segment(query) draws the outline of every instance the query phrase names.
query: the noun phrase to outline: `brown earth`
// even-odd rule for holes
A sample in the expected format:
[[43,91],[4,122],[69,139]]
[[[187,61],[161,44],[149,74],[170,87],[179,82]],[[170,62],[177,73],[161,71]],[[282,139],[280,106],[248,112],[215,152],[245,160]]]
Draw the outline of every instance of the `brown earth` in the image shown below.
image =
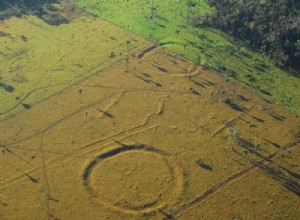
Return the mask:
[[82,82],[71,86],[26,110],[1,121],[0,126],[1,153],[0,158],[0,219],[160,219],[177,217],[181,219],[250,219],[257,217],[295,219],[300,216],[299,201],[299,118],[291,113],[258,97],[254,94],[203,68],[160,47],[155,47],[139,58],[140,50],[128,60],[124,59],[93,75]]

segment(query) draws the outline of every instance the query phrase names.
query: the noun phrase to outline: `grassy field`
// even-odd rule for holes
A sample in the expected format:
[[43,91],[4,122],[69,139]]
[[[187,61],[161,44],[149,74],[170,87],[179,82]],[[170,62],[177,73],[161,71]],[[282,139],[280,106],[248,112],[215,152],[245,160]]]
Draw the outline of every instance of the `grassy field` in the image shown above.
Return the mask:
[[131,57],[127,63],[123,59],[89,77],[80,83],[73,85],[33,106],[27,110],[1,121],[0,128],[1,151],[0,158],[0,219],[137,219],[199,219],[199,215],[204,219],[253,219],[268,212],[268,216],[286,219],[295,219],[300,215],[297,172],[299,174],[299,117],[280,107],[266,102],[253,93],[238,86],[218,75],[204,69],[164,48],[159,47],[150,51],[144,50],[138,52],[143,54],[143,58]]
[[[149,21],[150,9],[150,1],[138,1],[134,0],[124,1],[102,1],[92,0],[88,1],[76,0],[77,5],[88,12],[110,21],[122,27],[132,31],[152,41],[163,43],[165,47],[198,63],[206,66],[225,75],[230,79],[251,90],[268,100],[284,107],[297,114],[300,114],[300,79],[292,76],[286,72],[276,67],[266,56],[238,45],[238,42],[224,34],[214,29],[208,28],[194,28],[186,24],[188,11],[186,4],[181,5],[180,1],[153,1],[156,8],[156,17]],[[191,8],[190,16],[199,14],[200,15],[209,13],[213,10],[205,4],[202,0],[198,0],[196,7]]]
[[[70,18],[67,14],[62,12],[65,17],[69,18],[69,23],[63,23],[59,25],[54,25],[46,22],[39,18],[32,16],[28,16],[24,18],[14,18],[7,20],[0,24],[0,29],[4,36],[0,37],[0,120],[19,111],[30,107],[35,103],[59,91],[68,86],[85,78],[118,60],[127,56],[139,47],[145,44],[145,40],[139,37],[105,21],[83,14],[75,13],[75,18]],[[126,43],[128,41],[132,42],[128,47]]]
[[[100,17],[91,16],[67,7],[56,6],[59,10],[49,7],[41,17],[31,16],[10,19],[0,23],[0,219],[72,219],[77,220],[120,219],[196,219],[261,219],[296,219],[300,214],[299,188],[300,118],[292,112],[299,113],[299,80],[278,69],[262,55],[238,46],[223,34],[213,29],[184,27],[177,27],[185,23],[186,8],[182,8],[182,15],[180,18],[180,4],[176,1],[154,2],[159,5],[156,18],[151,22],[146,18],[149,4],[145,1],[130,1],[77,1],[80,6]],[[203,13],[209,13],[211,9],[200,3]],[[288,109],[270,102],[265,99],[279,103]],[[209,69],[223,72],[225,76]],[[141,35],[135,35],[131,30]]]

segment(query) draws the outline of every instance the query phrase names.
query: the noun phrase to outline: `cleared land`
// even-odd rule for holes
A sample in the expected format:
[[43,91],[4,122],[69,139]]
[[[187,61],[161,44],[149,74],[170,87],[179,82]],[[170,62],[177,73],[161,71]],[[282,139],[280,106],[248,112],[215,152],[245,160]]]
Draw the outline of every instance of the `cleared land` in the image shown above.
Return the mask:
[[300,79],[292,76],[286,72],[278,68],[269,60],[265,56],[238,45],[238,42],[219,31],[214,29],[203,27],[196,28],[186,24],[189,17],[211,13],[212,9],[201,0],[196,0],[196,6],[188,9],[185,1],[154,1],[155,13],[155,17],[149,21],[151,1],[137,1],[133,0],[125,1],[104,1],[92,0],[88,1],[80,0],[76,0],[77,5],[81,8],[93,14],[110,21],[136,33],[152,41],[156,41],[162,43],[167,48],[199,64],[208,66],[214,70],[223,74],[233,81],[238,83],[242,86],[253,91],[268,100],[277,103],[295,113],[300,114]]
[[[43,17],[39,18],[33,16],[29,16],[24,18],[14,18],[7,20],[0,24],[0,30],[2,34],[0,38],[0,119],[3,119],[15,113],[30,107],[41,100],[54,94],[74,83],[82,80],[94,73],[108,66],[117,60],[125,57],[136,49],[147,43],[144,39],[105,21],[66,8],[62,8],[57,12],[45,11]],[[127,45],[127,41],[130,41],[130,45]]]
[[[0,24],[0,70],[1,74],[0,107],[0,219],[174,219],[252,219],[259,218],[296,219],[300,214],[299,194],[300,122],[299,117],[229,80],[243,81],[244,73],[241,69],[245,64],[255,79],[249,79],[249,87],[254,84],[264,96],[283,105],[282,97],[290,97],[287,107],[295,112],[299,112],[298,79],[289,77],[261,56],[245,49],[242,56],[239,48],[211,29],[199,29],[195,35],[192,28],[182,28],[178,34],[168,34],[176,30],[177,22],[169,26],[180,6],[173,4],[165,20],[158,17],[150,24],[160,27],[152,33],[159,33],[159,42],[154,44],[105,20],[84,14],[73,9],[56,5],[57,11],[50,7],[38,18],[30,16],[20,19],[13,18]],[[93,13],[99,10],[112,18],[117,18],[116,13],[123,15],[116,23],[133,21],[128,16],[137,4],[116,4],[106,11],[101,1],[101,8],[94,8]],[[142,0],[139,6],[146,6],[136,18],[141,24],[134,23],[128,27],[138,33],[142,32],[150,20],[142,18],[149,10]],[[211,72],[193,61],[214,67],[227,64],[224,73],[238,74],[229,78]],[[86,10],[92,10],[93,1],[86,1]],[[163,7],[170,7],[170,2],[160,4],[160,12],[164,12]],[[157,18],[166,23],[166,28],[155,23]],[[205,46],[205,52],[200,53],[195,44]],[[148,38],[151,31],[141,35]],[[186,18],[182,16],[178,21],[185,22]],[[269,83],[261,83],[271,76]],[[114,3],[106,2],[106,7]],[[204,57],[211,55],[210,60]]]
[[4,219],[141,219],[157,219],[177,217],[181,219],[201,219],[252,218],[266,210],[278,218],[296,218],[300,215],[299,204],[299,118],[285,110],[262,99],[220,76],[208,71],[188,60],[160,47],[154,45],[134,52],[129,59],[122,59],[86,79],[80,83],[75,84],[19,113],[2,121],[0,125],[1,154],[0,159],[0,217]]

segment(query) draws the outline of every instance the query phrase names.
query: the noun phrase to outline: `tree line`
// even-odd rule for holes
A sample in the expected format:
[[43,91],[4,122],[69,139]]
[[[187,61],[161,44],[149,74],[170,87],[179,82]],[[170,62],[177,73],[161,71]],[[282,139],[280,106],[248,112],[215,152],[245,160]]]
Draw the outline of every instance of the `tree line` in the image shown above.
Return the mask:
[[58,2],[58,0],[0,0],[0,20],[3,20],[8,18],[12,16],[20,16],[27,13],[27,11],[34,10],[38,10],[43,4],[47,3],[51,3]]
[[203,25],[204,24],[219,28],[223,31],[248,43],[252,47],[260,50],[265,53],[281,67],[290,67],[300,70],[300,0],[204,0],[215,9],[213,14],[200,19],[194,19],[195,25]]
[[16,6],[21,7],[35,7],[41,4],[47,3],[50,2],[56,2],[52,0],[1,0],[0,3],[0,10],[4,10],[8,8]]

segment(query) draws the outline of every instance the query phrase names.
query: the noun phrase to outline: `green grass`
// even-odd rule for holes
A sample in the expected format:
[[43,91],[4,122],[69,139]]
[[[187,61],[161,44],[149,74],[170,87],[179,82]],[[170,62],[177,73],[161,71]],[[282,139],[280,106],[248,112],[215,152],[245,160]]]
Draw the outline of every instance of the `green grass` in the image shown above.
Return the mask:
[[[181,5],[179,1],[154,1],[156,9],[156,16],[153,20],[149,20],[150,10],[150,1],[138,1],[134,0],[122,1],[75,0],[78,6],[88,12],[110,21],[122,27],[132,31],[150,40],[158,42],[165,43],[165,47],[192,60],[215,70],[225,75],[242,86],[255,92],[266,99],[282,106],[297,114],[300,114],[300,79],[292,76],[286,72],[278,68],[264,55],[240,46],[234,40],[218,30],[210,28],[196,28],[186,25],[187,17],[187,7],[184,3],[180,14]],[[192,9],[192,15],[210,13],[213,9],[206,5],[202,0],[198,0],[196,7]],[[180,30],[178,34],[175,31]]]
[[[63,24],[59,26],[50,25],[33,16],[28,16],[24,18],[14,18],[4,21],[0,26],[0,31],[7,33],[5,37],[0,37],[0,120],[5,118],[12,114],[24,109],[24,104],[32,105],[69,86],[108,66],[117,60],[125,57],[127,52],[126,41],[129,39],[135,39],[131,45],[132,49],[145,44],[145,40],[103,20],[89,16],[82,15],[68,24]],[[7,91],[7,86],[13,87],[14,91]],[[116,57],[110,58],[111,51],[115,53]]]
[[[135,0],[123,1],[104,1],[92,0],[88,1],[82,0],[75,0],[80,7],[93,14],[97,15],[121,26],[152,40],[160,40],[171,34],[174,34],[177,29],[181,28],[180,26],[185,23],[186,19],[187,9],[183,2],[182,11],[183,16],[179,16],[181,7],[179,2],[167,0],[161,1],[155,1],[156,13],[156,18],[151,21],[149,20],[150,10],[150,1],[139,1]],[[201,1],[199,3],[193,10],[194,11],[201,9],[202,14],[211,12],[211,8]]]

